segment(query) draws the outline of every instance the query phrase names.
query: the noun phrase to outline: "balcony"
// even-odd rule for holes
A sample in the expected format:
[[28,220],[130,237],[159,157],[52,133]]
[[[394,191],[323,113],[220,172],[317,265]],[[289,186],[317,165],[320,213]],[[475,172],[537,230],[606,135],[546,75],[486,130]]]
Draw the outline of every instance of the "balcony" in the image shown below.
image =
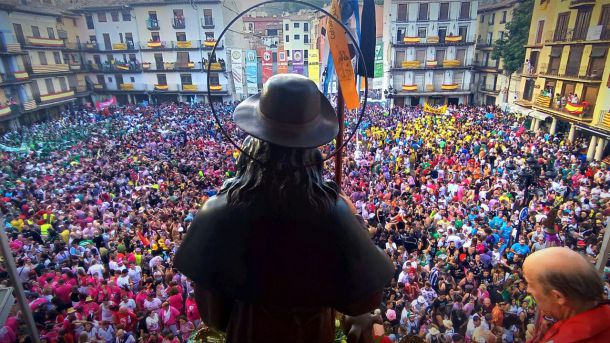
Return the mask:
[[140,65],[136,62],[131,63],[118,63],[114,64],[104,63],[105,64],[89,63],[87,70],[95,72],[120,73],[138,73],[142,71],[142,65]]
[[205,18],[201,18],[201,24],[203,29],[212,29],[215,27],[213,18],[211,17],[203,17]]
[[134,89],[134,84],[132,83],[124,83],[119,85],[119,89],[123,91],[133,91]]
[[[219,72],[226,71],[226,66],[224,62],[212,62],[210,67],[210,71],[217,71]],[[208,63],[208,61],[204,59],[203,64],[202,62],[203,70],[205,71],[207,67]]]
[[154,90],[159,91],[167,91],[169,90],[169,86],[166,84],[154,84]]
[[112,50],[114,51],[118,51],[137,50],[134,42],[132,41],[128,41],[124,43],[116,43],[112,44]]
[[172,21],[172,27],[175,29],[185,29],[185,18],[181,17],[174,17]]
[[48,65],[33,65],[31,66],[32,74],[34,75],[51,74],[61,74],[70,72],[70,68],[68,64],[52,64]]
[[539,94],[536,98],[533,104],[534,108],[538,109],[550,114],[557,115],[571,121],[586,122],[591,122],[593,106],[584,101],[580,103],[574,104],[568,102],[565,107],[558,107],[555,101],[549,95]]
[[99,84],[94,84],[93,86],[93,90],[98,91],[102,91],[106,90],[106,86],[105,83],[97,83]]
[[87,51],[97,51],[99,50],[98,43],[96,42],[89,42],[85,43],[81,43],[81,49]]
[[0,105],[0,117],[2,117],[7,116],[11,114],[13,109],[12,108],[10,105]]
[[[212,50],[215,45],[217,41],[215,40],[206,40],[202,42],[202,49],[207,50]],[[224,49],[224,46],[222,42],[220,42],[217,47],[217,49]]]
[[70,71],[80,71],[84,69],[82,65],[79,63],[69,63],[69,67]]
[[27,54],[27,52],[23,51],[20,44],[18,43],[10,43],[6,44],[0,42],[0,54],[4,54],[8,55],[15,54]]
[[582,7],[591,7],[595,5],[596,4],[596,0],[571,0],[569,8],[572,9],[574,9]]
[[191,50],[189,49],[195,50],[199,49],[200,45],[200,40],[191,40],[189,41],[150,41],[145,43],[143,42],[140,43],[140,49],[143,50]]
[[146,21],[147,29],[152,30],[159,30],[160,28],[158,19],[154,18],[148,18]]
[[400,40],[394,41],[393,46],[404,47],[414,46],[418,47],[439,46],[437,47],[450,46],[460,46],[471,45],[476,44],[472,41],[467,41],[461,36],[450,36],[442,37],[434,36],[430,36],[425,38],[419,37],[402,37]]
[[9,74],[0,74],[0,86],[6,86],[22,84],[28,82],[29,82],[29,76],[27,72],[23,71],[19,71]]
[[37,37],[27,37],[27,43],[26,45],[31,47],[52,48],[63,48],[65,47],[64,42],[62,39],[57,39]]
[[456,83],[449,84],[439,84],[435,85],[431,84],[406,84],[398,85],[394,88],[401,90],[398,95],[407,96],[418,96],[425,95],[423,96],[446,95],[459,95],[470,94],[470,86],[467,84],[463,85]]
[[598,83],[602,81],[603,74],[603,70],[599,72],[595,70],[590,72],[590,75],[585,74],[577,72],[561,72],[558,70],[549,68],[548,64],[545,63],[541,65],[541,71],[537,74],[540,76],[551,79],[566,80],[583,82],[588,83]]
[[599,113],[597,125],[600,125],[605,127],[606,129],[610,129],[610,110],[600,110]]
[[70,90],[66,91],[63,91],[55,93],[50,93],[45,95],[41,95],[40,98],[40,102],[43,103],[49,103],[58,102],[73,97],[75,93],[74,90]]

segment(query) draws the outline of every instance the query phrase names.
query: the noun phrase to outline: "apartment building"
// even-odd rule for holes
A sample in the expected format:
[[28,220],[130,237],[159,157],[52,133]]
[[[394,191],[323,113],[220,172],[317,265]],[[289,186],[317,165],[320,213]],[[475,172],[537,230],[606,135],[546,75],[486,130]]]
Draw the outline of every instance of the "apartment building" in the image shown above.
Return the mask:
[[435,1],[393,0],[384,2],[384,89],[394,96],[394,105],[418,105],[426,102],[433,105],[452,104],[467,104],[473,102],[473,90],[471,86],[474,74],[473,65],[475,50],[476,25],[478,1],[455,1],[451,2]]
[[284,17],[282,21],[283,35],[283,47],[286,52],[289,61],[291,61],[295,50],[302,50],[303,52],[304,61],[307,61],[308,57],[308,51],[311,47],[312,40],[311,29],[311,21],[314,15],[300,14],[298,15],[291,15],[288,17]]
[[0,35],[1,57],[0,72],[2,79],[0,86],[0,114],[0,125],[4,128],[10,126],[15,127],[21,122],[26,123],[36,121],[56,114],[67,106],[89,101],[90,89],[87,88],[85,75],[81,69],[81,58],[79,50],[74,42],[78,39],[77,30],[79,17],[61,10],[61,6],[53,8],[54,1],[32,2],[25,0],[18,3],[8,3],[0,6]]
[[231,93],[229,79],[226,72],[226,56],[224,38],[218,43],[216,53],[212,56],[212,50],[224,26],[223,4],[219,1],[201,1],[176,1],[169,3],[142,1],[121,5],[83,6],[76,11],[84,17],[85,26],[83,29],[87,35],[86,62],[93,73],[91,77],[98,98],[106,97],[110,94],[116,96],[119,103],[149,101],[153,102],[174,101],[205,101],[207,92],[207,63],[211,60],[210,75],[210,87],[217,101],[228,100]]
[[520,98],[518,103],[531,118],[531,128],[536,129],[544,129],[552,133],[564,134],[572,141],[577,137],[586,138],[589,143],[586,153],[589,160],[599,160],[605,157],[610,136],[610,85],[607,81],[610,76],[610,62],[608,58],[610,42],[610,5],[607,1],[593,0],[536,0],[533,13],[526,53],[526,62],[520,85]]
[[510,81],[503,69],[503,60],[492,59],[492,52],[496,41],[504,39],[507,33],[506,27],[506,23],[511,21],[513,13],[513,9],[519,4],[519,0],[494,0],[486,2],[481,2],[478,11],[478,16],[475,58],[474,60],[475,70],[474,86],[475,88],[475,103],[480,104],[498,104],[496,105],[515,102],[520,80],[520,75],[511,75]]
[[262,13],[260,14],[255,12],[253,15],[244,16],[242,19],[243,25],[243,31],[249,43],[248,49],[255,49],[259,47],[264,46],[269,49],[277,49],[283,40],[283,27],[282,18],[277,15],[269,15]]

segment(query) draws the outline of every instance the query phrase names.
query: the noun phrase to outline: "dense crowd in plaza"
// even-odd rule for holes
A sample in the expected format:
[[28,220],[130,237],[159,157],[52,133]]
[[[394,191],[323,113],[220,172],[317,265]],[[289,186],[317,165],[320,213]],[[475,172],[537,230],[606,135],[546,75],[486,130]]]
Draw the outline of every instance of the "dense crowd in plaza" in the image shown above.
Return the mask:
[[[535,301],[528,293],[521,269],[526,255],[552,245],[565,245],[596,261],[610,207],[610,170],[602,162],[587,162],[580,153],[582,142],[525,129],[525,118],[493,107],[451,106],[444,115],[424,114],[422,107],[392,108],[371,105],[357,135],[346,147],[342,188],[367,224],[371,239],[392,258],[396,274],[380,305],[385,327],[375,329],[383,341],[398,341],[407,335],[417,335],[429,342],[524,342],[532,337],[537,316]],[[184,342],[201,323],[190,282],[172,267],[172,258],[198,209],[216,192],[224,180],[233,176],[238,151],[223,137],[208,105],[165,104],[156,106],[126,106],[98,113],[90,108],[65,112],[59,119],[8,133],[0,139],[1,147],[14,147],[0,153],[0,206],[19,274],[41,336],[45,342]],[[542,168],[533,184],[525,201],[517,170],[533,161]],[[235,104],[217,104],[224,129],[238,142],[245,137],[230,120]],[[15,312],[0,331],[0,342],[13,342],[21,334],[20,315]],[[347,115],[346,135],[355,127],[355,115]],[[519,223],[520,208],[528,207],[527,217]],[[333,162],[329,161],[327,178],[332,178]],[[320,148],[327,154],[333,145]],[[10,281],[2,270],[5,285]]]

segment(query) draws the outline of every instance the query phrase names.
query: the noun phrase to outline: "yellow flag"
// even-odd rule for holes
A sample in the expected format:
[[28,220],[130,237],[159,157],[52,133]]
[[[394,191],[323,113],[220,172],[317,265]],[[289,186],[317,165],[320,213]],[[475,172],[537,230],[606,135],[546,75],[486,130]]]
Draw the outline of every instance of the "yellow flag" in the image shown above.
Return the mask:
[[[342,26],[338,25],[333,19],[328,19],[328,37],[331,53],[336,70],[346,107],[350,110],[358,109],[359,101],[355,83],[355,78],[345,32]],[[330,13],[341,22],[338,0],[333,0]]]

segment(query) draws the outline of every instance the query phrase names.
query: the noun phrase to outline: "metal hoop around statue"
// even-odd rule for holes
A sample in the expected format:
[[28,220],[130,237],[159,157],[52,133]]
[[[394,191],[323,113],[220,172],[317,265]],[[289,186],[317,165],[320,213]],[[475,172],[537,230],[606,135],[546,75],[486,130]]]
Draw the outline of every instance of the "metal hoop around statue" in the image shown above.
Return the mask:
[[[319,6],[302,1],[296,0],[268,0],[252,6],[246,9],[240,13],[227,24],[215,42],[210,56],[214,56],[219,43],[229,29],[236,21],[247,13],[254,9],[267,4],[280,3],[294,3],[309,7],[325,14],[326,15],[345,30],[358,53],[358,59],[362,58],[363,55],[361,50],[350,30],[334,16]],[[258,160],[246,152],[231,138],[222,125],[212,101],[212,93],[210,87],[210,74],[212,59],[211,57],[206,65],[207,77],[207,94],[213,117],[218,125],[223,136],[242,154],[264,166],[264,163]],[[348,142],[352,140],[364,118],[368,95],[368,78],[364,77],[365,81],[364,101],[360,109],[356,126],[348,137],[341,146],[335,148],[335,150],[321,161],[323,163],[336,156],[338,152],[345,148]],[[320,163],[310,163],[299,166],[298,168],[305,168],[317,165]],[[365,63],[362,63],[365,75],[368,75]]]

